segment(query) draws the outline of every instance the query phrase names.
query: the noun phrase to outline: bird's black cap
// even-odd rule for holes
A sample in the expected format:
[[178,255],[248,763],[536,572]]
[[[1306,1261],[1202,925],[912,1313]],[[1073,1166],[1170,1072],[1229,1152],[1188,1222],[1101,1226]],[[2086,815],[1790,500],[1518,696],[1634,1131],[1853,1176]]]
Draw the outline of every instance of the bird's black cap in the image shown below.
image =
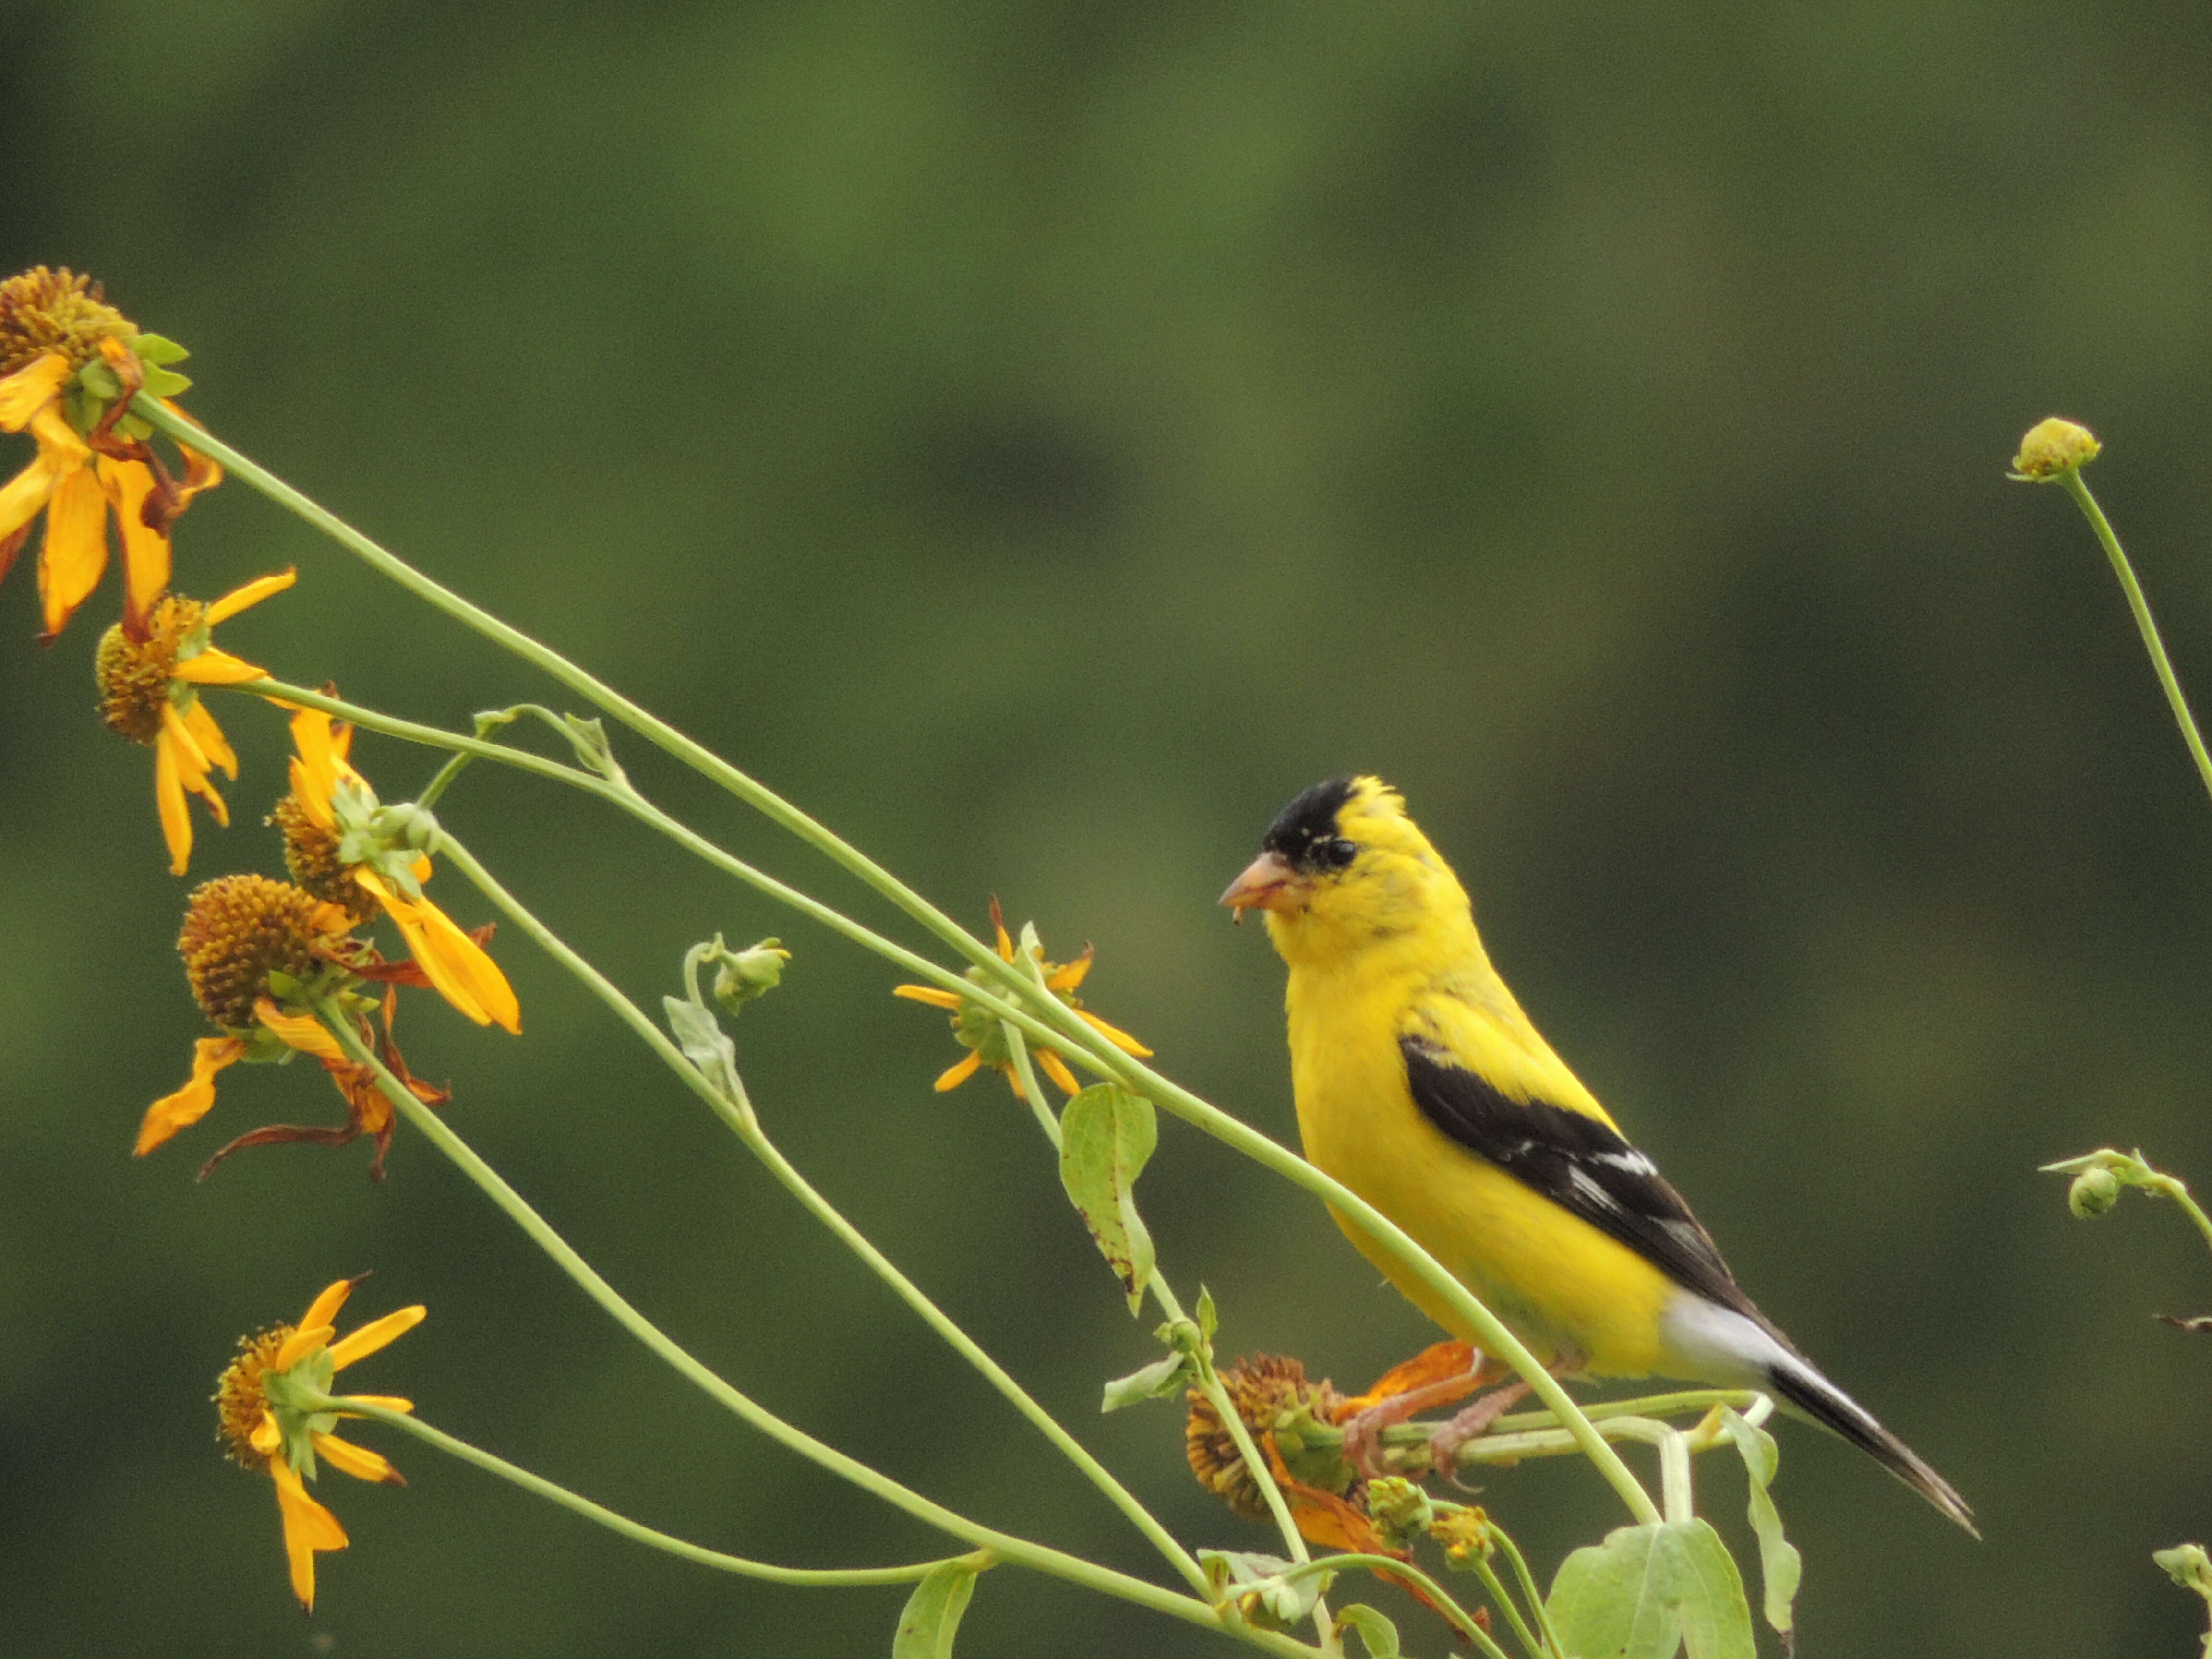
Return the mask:
[[1341,868],[1356,856],[1356,848],[1340,835],[1338,815],[1354,793],[1356,780],[1346,775],[1320,782],[1305,790],[1289,803],[1267,830],[1262,842],[1263,849],[1279,854],[1295,869],[1305,873]]

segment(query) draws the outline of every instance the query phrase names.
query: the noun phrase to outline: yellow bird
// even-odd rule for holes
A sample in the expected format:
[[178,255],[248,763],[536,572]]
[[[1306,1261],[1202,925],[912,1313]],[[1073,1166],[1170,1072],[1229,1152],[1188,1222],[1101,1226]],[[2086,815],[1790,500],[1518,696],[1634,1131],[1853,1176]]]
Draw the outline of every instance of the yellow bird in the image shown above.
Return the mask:
[[[1306,1156],[1409,1233],[1560,1375],[1669,1377],[1759,1390],[1863,1449],[1970,1533],[1970,1509],[1929,1465],[1820,1373],[1746,1295],[1689,1207],[1540,1036],[1488,961],[1462,885],[1381,780],[1364,775],[1320,783],[1293,799],[1265,835],[1261,854],[1221,897],[1236,913],[1259,908],[1289,972],[1286,1001],[1296,1108]],[[1472,1339],[1437,1297],[1340,1213],[1345,1232],[1422,1311],[1455,1335]]]

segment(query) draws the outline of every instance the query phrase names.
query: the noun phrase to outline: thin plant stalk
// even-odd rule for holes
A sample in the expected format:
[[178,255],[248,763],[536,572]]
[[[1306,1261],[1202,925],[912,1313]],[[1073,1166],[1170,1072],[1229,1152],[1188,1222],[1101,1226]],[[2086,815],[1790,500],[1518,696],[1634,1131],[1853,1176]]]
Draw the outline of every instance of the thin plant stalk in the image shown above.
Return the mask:
[[319,1009],[324,1024],[354,1062],[370,1067],[391,1105],[466,1176],[590,1297],[647,1349],[724,1407],[771,1439],[920,1521],[1015,1564],[1284,1654],[1311,1654],[1316,1650],[1290,1638],[1225,1620],[1211,1604],[1040,1544],[986,1527],[942,1506],[781,1419],[703,1364],[632,1306],[436,1113],[421,1103],[366,1046],[336,1008]]
[[554,1482],[373,1399],[342,1396],[307,1402],[313,1407],[377,1420],[583,1516],[624,1537],[690,1562],[745,1577],[794,1587],[838,1588],[915,1583],[943,1566],[963,1563],[981,1571],[995,1565],[999,1558],[987,1548],[965,1555],[890,1567],[845,1569],[802,1569],[757,1561],[704,1547],[638,1522]]

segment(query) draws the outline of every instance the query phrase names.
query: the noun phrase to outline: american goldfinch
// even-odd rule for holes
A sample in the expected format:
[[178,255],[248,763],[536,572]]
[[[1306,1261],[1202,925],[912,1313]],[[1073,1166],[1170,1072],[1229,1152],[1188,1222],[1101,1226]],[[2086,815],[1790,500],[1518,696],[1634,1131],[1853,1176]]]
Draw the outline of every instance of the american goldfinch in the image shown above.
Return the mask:
[[[1409,1233],[1559,1374],[1667,1377],[1759,1389],[1867,1452],[1971,1533],[1970,1509],[1930,1467],[1819,1372],[1746,1295],[1687,1205],[1544,1041],[1489,963],[1462,884],[1381,780],[1364,776],[1322,782],[1295,798],[1266,833],[1260,854],[1221,897],[1235,912],[1258,908],[1289,971],[1286,1000],[1295,1103],[1306,1156]],[[1341,1213],[1345,1232],[1423,1312],[1457,1336],[1469,1337],[1437,1297]]]

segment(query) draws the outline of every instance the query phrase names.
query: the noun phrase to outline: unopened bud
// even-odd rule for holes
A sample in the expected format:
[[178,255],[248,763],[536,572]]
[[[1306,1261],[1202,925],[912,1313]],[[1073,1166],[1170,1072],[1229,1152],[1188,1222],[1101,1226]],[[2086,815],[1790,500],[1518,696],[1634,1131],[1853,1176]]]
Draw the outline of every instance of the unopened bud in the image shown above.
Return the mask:
[[763,996],[779,985],[784,964],[791,957],[776,939],[769,938],[741,951],[728,951],[718,934],[711,959],[719,964],[714,984],[714,995],[725,1011],[736,1015],[745,1003]]
[[2212,1559],[2203,1547],[2194,1544],[2184,1544],[2154,1553],[2154,1563],[2168,1572],[2176,1583],[2212,1601]]
[[1410,1549],[1415,1539],[1425,1534],[1436,1518],[1436,1509],[1428,1494],[1417,1484],[1405,1477],[1386,1476],[1370,1479],[1366,1489],[1366,1502],[1369,1516],[1380,1534],[1393,1547]]
[[2026,481],[2043,482],[2054,480],[2095,459],[2102,447],[2087,428],[2073,422],[2052,416],[2038,423],[2025,434],[2013,464],[2013,477]]
[[2079,1175],[2070,1185],[2068,1196],[2069,1208],[2076,1218],[2087,1219],[2103,1215],[2113,1208],[2118,1199],[2122,1184],[2110,1170],[2094,1167]]

